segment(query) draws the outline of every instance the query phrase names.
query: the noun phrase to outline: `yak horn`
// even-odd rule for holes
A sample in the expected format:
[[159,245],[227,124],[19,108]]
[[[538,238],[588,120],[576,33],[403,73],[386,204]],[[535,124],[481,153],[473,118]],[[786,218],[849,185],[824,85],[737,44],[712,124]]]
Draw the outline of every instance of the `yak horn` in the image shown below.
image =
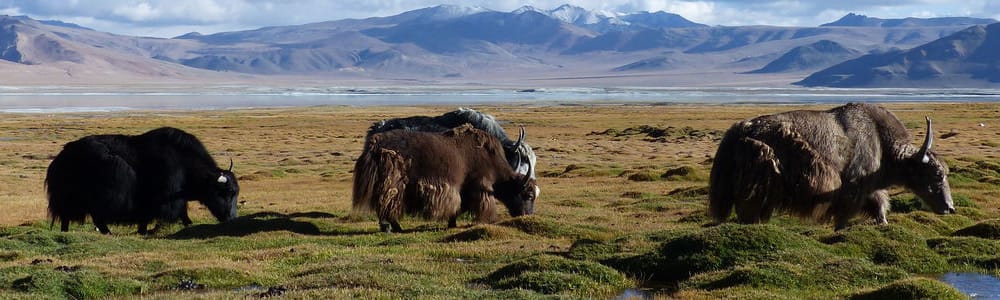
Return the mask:
[[931,148],[933,141],[933,137],[932,122],[929,117],[925,117],[927,124],[927,132],[924,143],[917,154],[922,156],[922,161],[925,163],[929,162],[930,158],[929,158],[928,154]]
[[520,148],[522,145],[525,138],[525,131],[523,126],[521,126],[520,129],[520,133],[517,141],[514,147],[516,152],[520,153],[521,152]]
[[232,172],[233,168],[233,160],[234,159],[230,158],[230,164],[228,170],[230,172]]

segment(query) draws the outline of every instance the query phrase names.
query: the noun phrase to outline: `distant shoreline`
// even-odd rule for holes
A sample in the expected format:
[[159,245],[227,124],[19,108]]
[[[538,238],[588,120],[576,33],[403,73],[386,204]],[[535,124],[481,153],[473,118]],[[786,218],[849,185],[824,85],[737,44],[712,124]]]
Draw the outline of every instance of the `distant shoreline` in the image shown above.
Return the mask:
[[438,105],[461,106],[488,105],[567,105],[641,104],[656,105],[685,104],[836,104],[850,102],[894,103],[903,102],[959,103],[1000,102],[1000,89],[860,89],[723,87],[715,88],[693,87],[535,88],[444,86],[342,87],[278,87],[233,85],[227,86],[140,88],[81,87],[70,86],[48,87],[0,87],[0,113],[57,113],[108,112],[146,110],[213,110],[320,106],[411,106]]

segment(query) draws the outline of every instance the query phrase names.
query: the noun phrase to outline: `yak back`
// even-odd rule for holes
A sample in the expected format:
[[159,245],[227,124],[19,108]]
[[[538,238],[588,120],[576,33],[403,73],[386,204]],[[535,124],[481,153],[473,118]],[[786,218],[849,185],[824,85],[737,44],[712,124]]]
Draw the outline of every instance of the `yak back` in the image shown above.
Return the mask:
[[193,177],[189,179],[199,182],[211,182],[217,175],[218,166],[202,143],[194,136],[179,129],[168,127],[161,127],[136,136],[132,140],[132,145],[143,155],[144,173],[157,174],[167,174],[175,176]]
[[499,180],[509,180],[514,174],[510,166],[505,163],[503,149],[498,140],[486,132],[476,129],[469,125],[462,125],[441,133],[422,132],[401,130],[389,131],[373,136],[372,147],[383,151],[388,150],[393,151],[399,156],[408,161],[410,176],[446,178],[453,184],[463,184],[466,178],[480,178],[488,183]]
[[[415,116],[382,120],[373,124],[367,132],[365,142],[366,149],[372,135],[377,133],[400,129],[412,131],[420,131],[440,133],[469,123],[474,128],[481,130],[498,139],[503,146],[504,156],[510,166],[518,168],[517,172],[527,172],[528,164],[534,166],[536,162],[536,155],[528,144],[523,143],[518,147],[516,140],[512,140],[506,133],[498,121],[491,115],[467,108],[461,108],[434,117],[424,116]],[[520,161],[522,165],[516,165]],[[529,174],[534,178],[535,174]]]
[[473,127],[484,131],[500,140],[505,145],[509,144],[511,147],[516,141],[511,140],[493,116],[479,112],[472,109],[460,108],[457,110],[451,111],[439,116],[434,117],[424,116],[416,116],[401,118],[387,119],[374,123],[369,129],[366,135],[366,139],[377,133],[400,129],[414,131],[437,132],[443,132],[460,126],[464,124],[469,124]]

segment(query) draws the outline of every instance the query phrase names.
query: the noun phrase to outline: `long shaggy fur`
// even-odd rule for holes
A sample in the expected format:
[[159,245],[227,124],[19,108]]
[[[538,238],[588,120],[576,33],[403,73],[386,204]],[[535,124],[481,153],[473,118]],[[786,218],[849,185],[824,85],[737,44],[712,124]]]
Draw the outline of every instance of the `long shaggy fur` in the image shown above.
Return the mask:
[[466,124],[442,133],[396,130],[373,134],[355,166],[352,202],[355,212],[375,212],[384,231],[389,224],[398,231],[398,219],[404,215],[412,215],[434,220],[449,220],[449,225],[453,225],[455,217],[464,211],[472,213],[477,222],[493,222],[496,217],[496,200],[503,202],[513,216],[529,212],[533,201],[534,181],[530,180],[526,186],[524,176],[516,173],[505,162],[499,141],[490,135]]
[[[442,115],[433,117],[425,116],[416,116],[383,120],[375,123],[370,127],[366,137],[366,147],[371,136],[376,133],[399,129],[414,131],[435,132],[441,133],[464,124],[470,124],[475,128],[486,132],[490,135],[496,137],[502,144],[506,160],[518,173],[526,174],[528,169],[534,170],[537,158],[531,147],[523,141],[519,147],[516,140],[510,139],[498,121],[491,115],[467,108],[460,108],[457,110],[449,112]],[[532,171],[530,175],[534,180],[535,175]]]
[[[889,200],[885,188],[894,185],[903,185],[916,192],[940,212],[953,210],[946,178],[946,166],[927,151],[930,162],[921,162],[924,152],[909,144],[910,138],[902,124],[895,116],[880,106],[861,104],[850,104],[825,111],[796,111],[758,117],[736,123],[727,131],[718,148],[710,176],[709,215],[719,222],[725,221],[735,206],[738,220],[742,223],[767,222],[774,211],[787,211],[799,216],[823,220],[834,219],[841,229],[850,218],[864,212],[883,224]],[[927,186],[937,187],[930,193]]]
[[[45,182],[49,203],[48,209],[53,221],[59,220],[65,232],[70,222],[83,222],[89,214],[102,233],[108,233],[106,223],[139,224],[139,231],[144,233],[146,225],[153,220],[169,222],[186,217],[186,200],[191,199],[201,200],[219,220],[228,220],[235,216],[235,200],[239,191],[235,176],[231,172],[217,168],[214,161],[200,141],[192,135],[175,128],[163,127],[137,136],[117,135],[100,135],[88,136],[66,144],[49,166]],[[219,176],[227,178],[225,183],[219,183]]]

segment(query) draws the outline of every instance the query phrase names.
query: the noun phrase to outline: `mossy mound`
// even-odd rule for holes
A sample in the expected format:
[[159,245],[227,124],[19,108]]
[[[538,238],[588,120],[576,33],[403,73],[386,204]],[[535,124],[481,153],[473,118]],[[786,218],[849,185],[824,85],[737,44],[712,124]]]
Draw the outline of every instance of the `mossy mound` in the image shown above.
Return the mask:
[[705,200],[710,190],[708,186],[696,186],[692,187],[688,187],[678,188],[671,191],[666,194],[672,198],[679,199],[692,199]]
[[990,219],[956,231],[951,235],[955,236],[968,236],[992,239],[1000,239],[1000,219]]
[[581,239],[574,242],[567,253],[567,257],[575,259],[595,260],[602,259],[620,252],[620,247],[614,243],[599,241],[591,239]]
[[708,175],[706,171],[694,167],[688,166],[680,167],[668,170],[659,176],[662,178],[669,181],[693,181],[704,182],[708,180]]
[[971,225],[975,222],[965,216],[957,215],[939,215],[934,213],[923,211],[916,211],[904,214],[898,214],[890,216],[890,223],[904,227],[923,237],[932,237],[942,235],[947,235],[958,229]]
[[536,215],[529,215],[510,219],[496,224],[497,225],[516,229],[529,234],[552,238],[572,238],[576,239],[583,238],[596,238],[602,236],[603,229],[584,226],[564,224],[550,218]]
[[927,244],[930,248],[941,255],[950,256],[964,256],[969,255],[973,256],[990,255],[997,255],[1000,251],[1000,241],[993,240],[974,237],[943,237],[939,238],[928,239]]
[[546,171],[539,173],[543,177],[560,177],[564,178],[585,177],[613,177],[622,175],[624,171],[620,166],[607,166],[587,164],[570,164],[560,171]]
[[854,295],[850,298],[856,300],[881,299],[968,299],[968,297],[954,288],[942,282],[925,278],[911,278],[892,283],[884,287]]
[[572,260],[554,256],[543,255],[531,257],[500,268],[481,280],[484,283],[498,289],[511,289],[520,288],[547,294],[556,294],[568,292],[583,295],[607,295],[635,285],[623,275],[612,268],[593,262]]
[[949,263],[960,266],[972,266],[988,270],[1000,270],[1000,258],[995,253],[990,255],[966,255],[956,256],[949,259]]
[[637,171],[632,171],[626,172],[621,175],[627,176],[627,179],[631,181],[643,182],[656,181],[661,178],[654,172],[649,170],[641,170]]
[[511,228],[487,224],[485,225],[480,225],[446,237],[442,241],[449,242],[465,242],[480,241],[505,240],[515,238],[523,235],[519,232]]
[[658,274],[666,280],[684,279],[690,274],[723,269],[749,263],[799,259],[804,260],[824,259],[831,256],[825,246],[814,240],[772,225],[744,225],[726,224],[686,235],[664,242],[653,256],[657,269],[669,271]]
[[114,296],[133,295],[141,293],[144,287],[142,283],[134,280],[117,278],[92,270],[73,267],[60,266],[54,269],[33,268],[28,275],[13,281],[10,288],[21,292],[46,295],[60,298],[85,299],[108,298]]
[[917,273],[939,273],[947,269],[947,260],[926,246],[926,241],[923,236],[907,227],[896,224],[891,224],[886,226],[855,226],[826,237],[820,239],[825,242],[834,246],[835,252],[849,256],[866,258],[877,264],[899,267],[907,271]]
[[849,258],[833,258],[827,261],[805,262],[772,262],[756,263],[738,267],[728,270],[704,273],[697,275],[682,283],[682,287],[690,287],[711,290],[743,286],[781,291],[791,287],[795,287],[801,290],[822,290],[830,292],[838,292],[847,289],[876,286],[888,283],[906,277],[907,273],[899,268],[876,265],[864,260]]

